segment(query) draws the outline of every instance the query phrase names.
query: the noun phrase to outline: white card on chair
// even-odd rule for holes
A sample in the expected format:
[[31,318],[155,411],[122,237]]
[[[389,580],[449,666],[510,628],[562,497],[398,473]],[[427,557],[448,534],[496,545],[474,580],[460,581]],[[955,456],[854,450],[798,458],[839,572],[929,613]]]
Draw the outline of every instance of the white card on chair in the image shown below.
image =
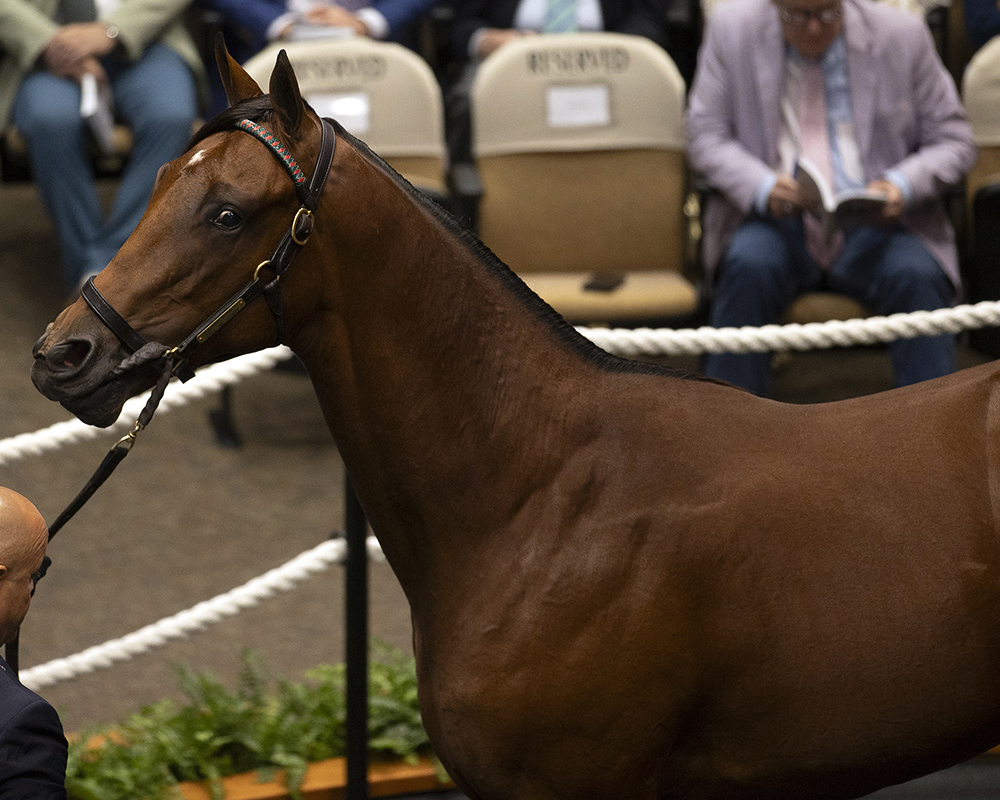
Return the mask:
[[608,85],[574,85],[572,86],[551,86],[546,91],[546,109],[548,126],[555,128],[578,127],[597,127],[609,125],[611,121],[610,100],[610,93]]
[[357,136],[362,136],[370,131],[370,99],[368,94],[363,92],[352,93],[309,93],[307,100],[321,117],[332,117],[342,124],[349,132]]

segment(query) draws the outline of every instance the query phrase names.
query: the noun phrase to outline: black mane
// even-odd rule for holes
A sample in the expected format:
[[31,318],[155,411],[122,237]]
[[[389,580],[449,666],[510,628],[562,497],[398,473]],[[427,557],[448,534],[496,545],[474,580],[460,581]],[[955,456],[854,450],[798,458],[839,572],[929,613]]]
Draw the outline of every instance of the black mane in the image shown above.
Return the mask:
[[192,136],[187,145],[189,150],[206,138],[216,133],[234,130],[243,118],[257,123],[270,122],[275,113],[267,95],[261,95],[241,102],[224,110],[199,128]]
[[[558,340],[587,362],[605,371],[652,375],[693,380],[713,381],[705,376],[677,368],[623,358],[612,354],[594,344],[580,333],[534,292],[502,261],[455,217],[426,194],[417,189],[358,138],[348,132],[336,120],[330,120],[335,126],[337,135],[348,143],[404,190],[411,199],[425,209],[452,235],[461,241],[493,275],[554,332]],[[238,122],[243,119],[264,124],[271,122],[275,112],[267,95],[262,95],[241,102],[227,109],[202,126],[192,137],[188,145],[188,150],[212,134],[236,129]]]

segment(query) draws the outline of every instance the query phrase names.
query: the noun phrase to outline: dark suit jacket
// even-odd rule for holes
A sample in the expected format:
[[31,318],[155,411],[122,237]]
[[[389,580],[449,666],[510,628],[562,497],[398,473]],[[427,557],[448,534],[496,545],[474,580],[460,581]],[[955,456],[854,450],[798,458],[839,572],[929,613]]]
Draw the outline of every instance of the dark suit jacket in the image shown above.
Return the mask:
[[[600,0],[605,31],[645,36],[668,50],[666,31],[667,0]],[[484,27],[503,29],[511,29],[520,0],[456,0],[454,7],[455,16],[452,31],[452,45],[453,57],[460,62],[468,61],[469,42],[474,32]]]
[[13,674],[6,662],[0,657],[0,800],[66,800],[65,779],[67,756],[67,744],[58,715],[49,703],[22,685]]

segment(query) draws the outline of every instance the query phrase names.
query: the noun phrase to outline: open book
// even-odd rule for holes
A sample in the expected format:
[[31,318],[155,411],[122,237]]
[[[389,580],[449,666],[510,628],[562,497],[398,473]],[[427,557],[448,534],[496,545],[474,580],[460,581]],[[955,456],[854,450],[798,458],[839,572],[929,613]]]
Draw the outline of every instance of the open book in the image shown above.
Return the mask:
[[90,130],[102,152],[107,155],[114,154],[115,148],[113,131],[114,127],[112,99],[110,89],[105,86],[99,86],[95,76],[86,72],[81,78],[81,97],[80,114]]
[[814,162],[804,157],[800,157],[796,165],[795,178],[798,184],[803,207],[822,221],[828,239],[832,237],[835,229],[846,218],[864,219],[879,215],[888,201],[887,196],[883,193],[864,188],[850,189],[835,193]]

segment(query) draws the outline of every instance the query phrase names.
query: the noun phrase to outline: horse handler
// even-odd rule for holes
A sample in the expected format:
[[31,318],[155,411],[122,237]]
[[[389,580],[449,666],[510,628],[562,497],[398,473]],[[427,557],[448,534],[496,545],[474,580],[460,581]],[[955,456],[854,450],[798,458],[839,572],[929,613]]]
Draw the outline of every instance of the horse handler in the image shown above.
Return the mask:
[[[46,701],[22,685],[4,660],[0,657],[0,800],[50,800],[66,798],[65,779],[68,748],[60,720],[54,708]],[[0,643],[6,644],[15,638],[29,608],[32,594],[47,549],[48,533],[44,519],[28,500],[8,488],[0,487]]]

